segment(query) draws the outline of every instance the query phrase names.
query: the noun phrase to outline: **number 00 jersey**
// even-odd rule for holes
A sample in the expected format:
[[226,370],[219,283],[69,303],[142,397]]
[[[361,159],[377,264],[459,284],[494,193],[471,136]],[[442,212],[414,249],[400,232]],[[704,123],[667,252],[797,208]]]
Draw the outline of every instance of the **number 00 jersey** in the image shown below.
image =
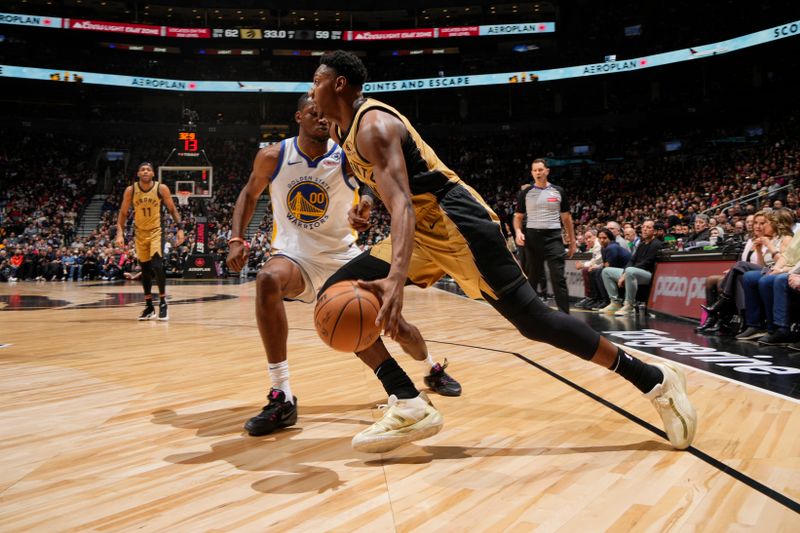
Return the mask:
[[136,230],[152,230],[161,227],[161,210],[162,202],[158,191],[159,181],[153,181],[152,187],[146,191],[140,188],[138,181],[133,184],[133,197],[132,201],[134,209],[134,222]]
[[357,182],[352,178],[348,178],[344,172],[345,158],[342,150],[333,140],[328,140],[328,152],[316,159],[311,159],[300,150],[295,136],[281,142],[278,164],[269,185],[273,214],[273,232],[271,241],[272,253],[283,252],[290,255],[338,254],[348,249],[356,241],[356,233],[350,226],[347,219],[347,213],[357,200]]

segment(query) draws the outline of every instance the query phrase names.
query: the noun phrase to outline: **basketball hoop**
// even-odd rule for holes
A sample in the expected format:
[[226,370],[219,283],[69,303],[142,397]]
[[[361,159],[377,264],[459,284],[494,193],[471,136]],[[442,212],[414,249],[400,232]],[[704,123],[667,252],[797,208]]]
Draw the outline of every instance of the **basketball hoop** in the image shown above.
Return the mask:
[[181,206],[188,206],[189,202],[189,199],[191,195],[191,191],[176,191],[176,195],[178,199],[178,204]]

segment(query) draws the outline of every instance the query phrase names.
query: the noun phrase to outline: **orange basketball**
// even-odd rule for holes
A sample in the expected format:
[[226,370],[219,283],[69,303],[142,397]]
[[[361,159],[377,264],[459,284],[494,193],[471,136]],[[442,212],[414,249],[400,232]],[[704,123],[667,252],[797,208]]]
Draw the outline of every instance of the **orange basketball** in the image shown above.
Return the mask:
[[379,338],[381,327],[374,324],[381,305],[377,297],[370,291],[359,287],[355,281],[346,280],[336,283],[327,288],[317,301],[314,313],[314,324],[321,339],[328,345],[337,350],[347,352],[357,352],[369,347]]

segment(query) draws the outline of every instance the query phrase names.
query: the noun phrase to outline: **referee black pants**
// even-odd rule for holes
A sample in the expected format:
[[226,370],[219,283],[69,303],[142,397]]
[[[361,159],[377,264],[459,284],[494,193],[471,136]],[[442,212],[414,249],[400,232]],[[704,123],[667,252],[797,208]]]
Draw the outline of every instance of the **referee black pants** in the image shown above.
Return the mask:
[[544,270],[544,262],[547,261],[548,267],[557,305],[562,312],[569,314],[569,298],[565,274],[565,250],[560,229],[536,229],[526,228],[525,233],[526,274],[530,283],[534,289]]

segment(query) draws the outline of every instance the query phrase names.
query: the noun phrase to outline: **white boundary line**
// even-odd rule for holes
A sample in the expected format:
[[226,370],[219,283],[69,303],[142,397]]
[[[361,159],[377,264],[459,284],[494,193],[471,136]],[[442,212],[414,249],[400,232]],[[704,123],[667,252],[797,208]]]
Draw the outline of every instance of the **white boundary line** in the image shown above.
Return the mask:
[[712,372],[671,359],[656,355],[623,345],[612,341],[615,345],[624,350],[633,352],[662,360],[668,362],[677,364],[687,369],[705,374],[755,391],[800,404],[800,399],[794,398],[762,388],[752,385]]
[[[610,341],[615,345],[621,349],[654,358],[664,361],[677,364],[687,369],[705,374],[749,389],[795,403],[800,405],[800,400],[783,394],[778,393],[759,387],[725,376],[671,359],[626,346],[616,342]],[[464,299],[465,297],[437,287],[430,287],[444,293]],[[467,298],[465,299],[491,307],[488,303],[482,300],[472,300]]]

